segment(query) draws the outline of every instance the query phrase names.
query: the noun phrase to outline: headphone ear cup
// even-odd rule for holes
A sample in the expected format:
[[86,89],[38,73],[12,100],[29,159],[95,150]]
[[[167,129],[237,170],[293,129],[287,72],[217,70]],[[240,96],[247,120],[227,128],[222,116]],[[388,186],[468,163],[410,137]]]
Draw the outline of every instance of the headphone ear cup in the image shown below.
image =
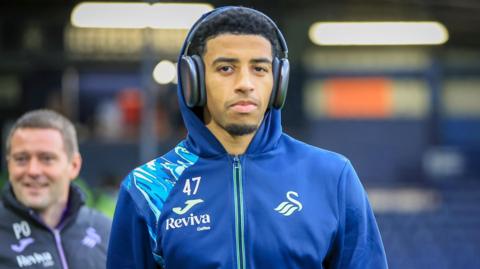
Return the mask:
[[286,100],[287,90],[288,90],[289,76],[290,67],[289,60],[284,58],[280,60],[277,81],[277,90],[275,98],[273,103],[273,107],[276,109],[280,109],[283,107]]
[[280,64],[278,58],[276,57],[275,56],[272,62],[272,68],[273,82],[273,86],[269,102],[269,107],[273,107],[273,106],[275,102],[278,90],[278,80]]
[[199,98],[198,81],[198,76],[197,69],[195,66],[195,61],[189,56],[182,56],[180,63],[180,71],[181,83],[184,99],[187,106],[191,108],[196,106]]
[[284,59],[279,60],[275,57],[272,63],[272,70],[274,82],[274,87],[273,85],[272,93],[270,99],[270,107],[277,109],[281,109],[285,103],[287,91],[288,87],[289,73],[290,68],[288,59],[282,58]]
[[203,61],[200,56],[196,55],[190,56],[182,56],[180,64],[181,79],[181,83],[184,97],[187,106],[191,108],[197,106],[204,106],[206,99],[204,79],[204,72]]
[[194,61],[197,73],[198,97],[196,105],[202,107],[206,105],[206,94],[205,79],[204,64],[202,58],[198,55],[192,55],[191,57]]

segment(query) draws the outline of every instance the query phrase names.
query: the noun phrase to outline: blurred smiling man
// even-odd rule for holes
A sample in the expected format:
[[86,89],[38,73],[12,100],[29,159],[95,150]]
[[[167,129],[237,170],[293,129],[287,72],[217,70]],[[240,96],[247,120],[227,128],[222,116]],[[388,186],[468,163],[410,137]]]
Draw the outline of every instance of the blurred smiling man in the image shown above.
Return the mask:
[[[84,206],[84,196],[80,189],[70,183],[78,176],[82,161],[78,148],[76,132],[71,122],[55,112],[47,110],[37,110],[25,114],[15,123],[8,136],[6,146],[9,177],[9,183],[3,191],[0,209],[0,236],[2,240],[0,247],[0,268],[105,268],[107,243],[110,227],[110,220],[97,212]],[[83,255],[74,255],[82,250]]]

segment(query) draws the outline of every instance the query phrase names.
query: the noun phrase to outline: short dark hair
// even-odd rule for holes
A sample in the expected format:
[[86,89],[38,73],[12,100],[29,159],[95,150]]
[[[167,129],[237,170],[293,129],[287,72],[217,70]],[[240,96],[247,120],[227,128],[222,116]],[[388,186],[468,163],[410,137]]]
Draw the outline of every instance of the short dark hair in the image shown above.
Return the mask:
[[246,34],[261,35],[271,42],[272,50],[272,56],[278,57],[281,51],[278,34],[276,27],[266,16],[259,12],[249,8],[239,7],[233,7],[214,15],[210,18],[208,18],[199,25],[194,34],[189,49],[188,47],[187,55],[198,55],[203,56],[205,52],[206,42],[210,39],[222,34],[234,34],[239,35]]
[[71,121],[55,111],[44,109],[37,110],[34,110],[26,113],[15,122],[7,137],[6,144],[6,151],[9,156],[11,149],[11,140],[13,135],[16,130],[25,128],[42,129],[52,129],[57,130],[61,133],[63,140],[66,153],[70,159],[73,155],[73,154],[78,153],[78,143],[76,131]]

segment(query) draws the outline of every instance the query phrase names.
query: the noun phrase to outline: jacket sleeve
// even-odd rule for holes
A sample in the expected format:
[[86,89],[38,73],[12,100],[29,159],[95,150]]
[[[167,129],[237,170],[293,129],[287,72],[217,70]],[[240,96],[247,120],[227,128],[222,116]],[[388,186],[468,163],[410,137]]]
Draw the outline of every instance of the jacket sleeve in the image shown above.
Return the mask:
[[153,256],[148,228],[145,220],[131,196],[122,184],[119,195],[114,215],[107,257],[107,269],[123,269],[144,268],[148,269],[155,268],[161,268],[156,263]]
[[348,160],[340,177],[338,191],[339,225],[335,241],[327,268],[338,269],[381,269],[388,268],[385,252],[381,238],[374,215],[368,200],[367,195],[355,171]]

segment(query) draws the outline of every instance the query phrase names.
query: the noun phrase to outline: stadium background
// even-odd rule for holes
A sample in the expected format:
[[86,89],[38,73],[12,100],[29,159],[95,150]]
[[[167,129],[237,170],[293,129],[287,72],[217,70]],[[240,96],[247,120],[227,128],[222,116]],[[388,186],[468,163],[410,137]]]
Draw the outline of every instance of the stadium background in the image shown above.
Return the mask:
[[[271,16],[282,29],[290,49],[291,77],[287,101],[283,116],[286,132],[309,143],[344,154],[351,159],[368,191],[380,228],[391,268],[480,268],[480,116],[480,2],[475,0],[283,0],[273,1],[259,0],[233,2],[216,0],[207,2],[216,7],[235,4],[256,8]],[[186,31],[97,29],[78,28],[71,25],[70,16],[77,1],[3,1],[0,5],[0,130],[2,135],[1,154],[5,157],[5,137],[12,122],[27,110],[47,107],[64,113],[74,121],[79,131],[80,147],[84,160],[80,181],[89,190],[90,204],[111,214],[119,181],[135,166],[154,157],[174,145],[185,133],[176,102],[175,83],[159,84],[153,80],[152,73],[157,63],[163,60],[175,61]],[[416,21],[433,20],[442,22],[449,31],[450,39],[444,45],[408,46],[317,46],[308,39],[308,28],[316,21],[389,21]],[[0,167],[1,183],[7,179],[5,160],[3,156]]]

